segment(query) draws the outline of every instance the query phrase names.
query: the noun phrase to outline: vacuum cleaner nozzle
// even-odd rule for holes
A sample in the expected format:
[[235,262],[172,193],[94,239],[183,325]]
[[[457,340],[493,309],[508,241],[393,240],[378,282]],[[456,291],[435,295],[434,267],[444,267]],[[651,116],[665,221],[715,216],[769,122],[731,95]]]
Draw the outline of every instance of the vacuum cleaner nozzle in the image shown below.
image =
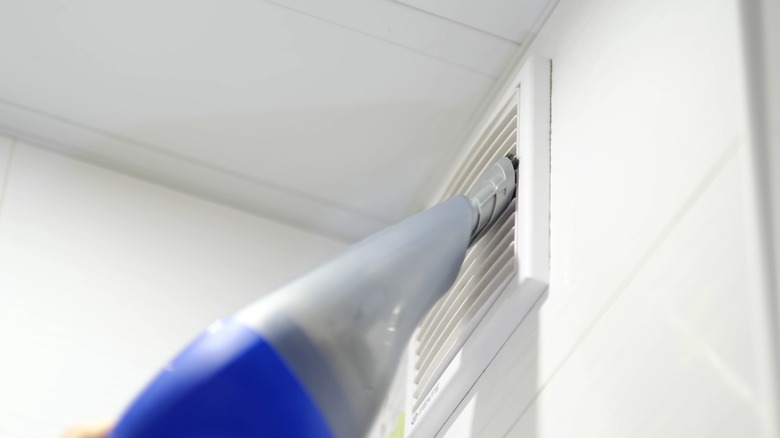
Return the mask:
[[498,160],[489,167],[469,192],[467,196],[474,209],[474,228],[472,232],[472,244],[477,238],[481,232],[494,222],[503,213],[514,197],[516,185],[516,171],[518,161],[516,157],[509,155]]

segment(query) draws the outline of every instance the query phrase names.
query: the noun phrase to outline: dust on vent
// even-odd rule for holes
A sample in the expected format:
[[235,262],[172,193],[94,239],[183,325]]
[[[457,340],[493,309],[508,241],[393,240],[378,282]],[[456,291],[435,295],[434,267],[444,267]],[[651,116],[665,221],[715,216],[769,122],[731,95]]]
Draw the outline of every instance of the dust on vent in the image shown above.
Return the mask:
[[[412,341],[414,360],[412,397],[415,411],[419,408],[425,395],[429,393],[444,371],[500,293],[514,276],[516,268],[514,245],[516,201],[512,201],[506,212],[484,233],[468,251],[458,278],[449,292],[439,300],[423,320]],[[479,137],[446,189],[442,200],[458,194],[464,194],[468,192],[482,173],[493,163],[501,157],[516,151],[518,136],[517,126],[518,106],[516,94],[507,103]]]

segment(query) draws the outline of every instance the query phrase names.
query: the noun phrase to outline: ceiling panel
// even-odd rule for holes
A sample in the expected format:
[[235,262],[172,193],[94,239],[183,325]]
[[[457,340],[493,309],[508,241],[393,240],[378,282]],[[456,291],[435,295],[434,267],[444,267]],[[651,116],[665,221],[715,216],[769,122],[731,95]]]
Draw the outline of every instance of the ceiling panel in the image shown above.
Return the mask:
[[39,144],[223,202],[344,239],[357,239],[410,213],[421,205],[423,194],[452,156],[476,108],[518,48],[514,43],[395,2],[383,0],[335,0],[326,7],[321,2],[298,0],[249,0],[93,1],[17,0],[0,3],[0,129]]
[[556,2],[551,0],[490,0],[474,1],[452,0],[393,0],[448,19],[514,42],[523,42],[530,32],[534,31],[540,17],[544,16],[547,8]]
[[334,0],[324,1],[302,0],[273,0],[272,3],[366,34],[393,44],[399,45],[448,62],[495,77],[500,76],[506,66],[507,62],[517,51],[518,43],[495,37],[480,31],[431,14],[423,13],[402,3],[386,0]]

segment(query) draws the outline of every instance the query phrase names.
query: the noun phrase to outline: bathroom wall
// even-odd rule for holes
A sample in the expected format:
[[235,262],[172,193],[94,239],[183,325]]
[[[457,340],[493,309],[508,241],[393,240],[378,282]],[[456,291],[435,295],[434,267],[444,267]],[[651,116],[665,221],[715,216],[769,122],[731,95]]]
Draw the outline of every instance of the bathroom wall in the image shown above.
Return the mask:
[[69,158],[31,145],[0,136],[0,395],[0,437],[57,437],[67,425],[77,421],[115,417],[165,361],[211,321],[225,315],[339,252],[344,244]]
[[526,53],[552,58],[551,225],[551,283],[547,294],[511,337],[439,434],[451,437],[692,437],[777,436],[776,369],[771,369],[771,325],[764,311],[768,294],[761,282],[759,242],[763,238],[756,226],[755,184],[746,116],[743,48],[738,0],[562,0]]

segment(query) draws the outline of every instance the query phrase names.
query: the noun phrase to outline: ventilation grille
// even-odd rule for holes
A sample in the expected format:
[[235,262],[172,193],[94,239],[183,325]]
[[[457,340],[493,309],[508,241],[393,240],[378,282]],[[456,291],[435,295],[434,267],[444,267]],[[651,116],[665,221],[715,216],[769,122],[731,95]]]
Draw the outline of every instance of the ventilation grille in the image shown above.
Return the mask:
[[[459,276],[451,290],[439,300],[422,322],[414,338],[413,402],[415,412],[424,399],[497,297],[514,275],[516,267],[514,247],[515,231],[515,200],[506,211],[478,240],[467,253]],[[466,194],[486,169],[499,158],[517,150],[517,119],[518,113],[517,96],[514,95],[483,132],[446,189],[442,200],[458,194]]]

